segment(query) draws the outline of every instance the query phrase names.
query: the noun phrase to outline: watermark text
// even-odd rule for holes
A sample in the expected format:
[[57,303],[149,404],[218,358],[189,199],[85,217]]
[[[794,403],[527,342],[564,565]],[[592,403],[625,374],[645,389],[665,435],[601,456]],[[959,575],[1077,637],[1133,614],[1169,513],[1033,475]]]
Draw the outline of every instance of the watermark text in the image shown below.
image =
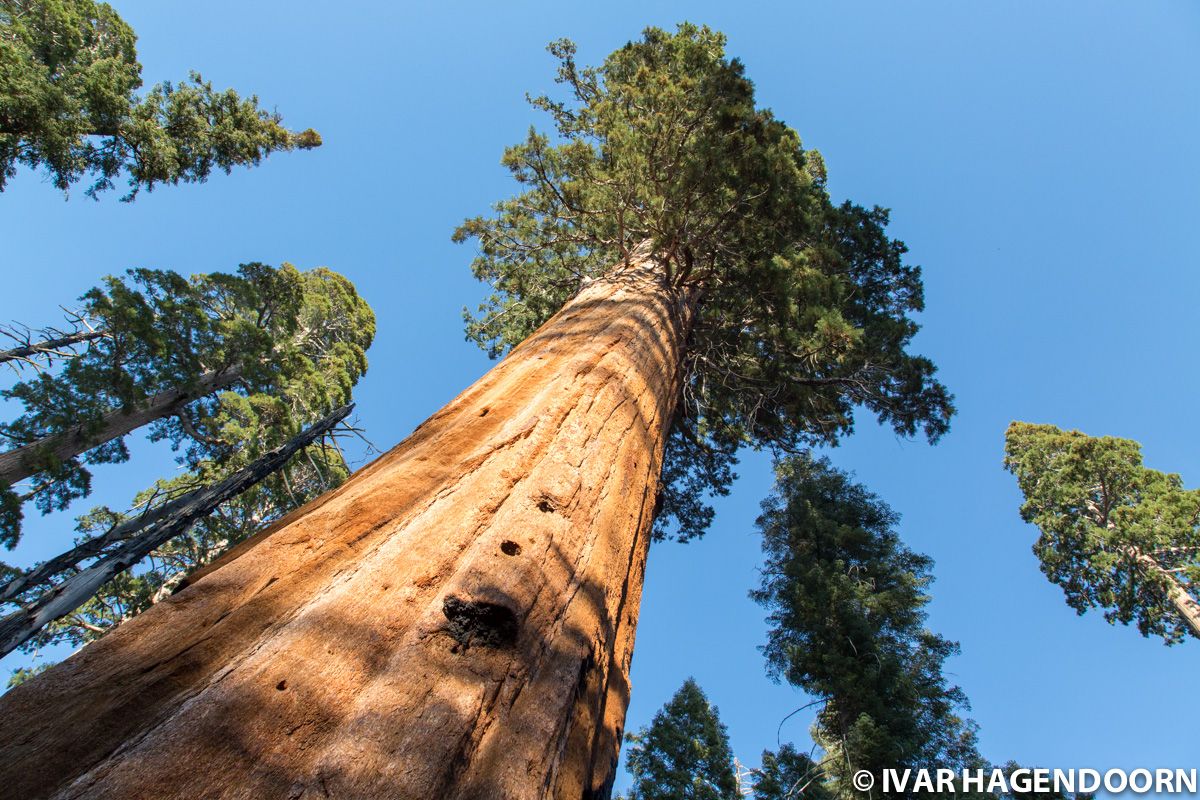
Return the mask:
[[[954,770],[943,769],[885,769],[882,774],[882,789],[884,793],[918,792],[941,793],[967,792],[1012,793],[1092,793],[1102,789],[1115,794],[1127,791],[1137,794],[1153,792],[1167,794],[1197,793],[1197,769],[1113,769],[1101,770],[1086,768],[1078,769],[1020,768],[1008,771],[999,768]],[[862,769],[853,776],[852,783],[858,791],[867,791],[874,787],[877,776]]]

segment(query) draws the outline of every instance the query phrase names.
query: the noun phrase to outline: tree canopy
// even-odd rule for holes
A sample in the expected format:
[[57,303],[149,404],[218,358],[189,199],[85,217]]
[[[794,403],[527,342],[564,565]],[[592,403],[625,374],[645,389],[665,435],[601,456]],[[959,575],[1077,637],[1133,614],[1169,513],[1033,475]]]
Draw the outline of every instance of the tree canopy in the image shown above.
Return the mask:
[[215,168],[230,172],[235,166],[256,165],[273,151],[319,147],[321,137],[311,129],[296,134],[284,128],[279,114],[262,109],[256,96],[242,97],[232,90],[217,90],[194,71],[184,83],[160,82],[139,96],[142,80],[133,31],[108,4],[85,0],[0,0],[0,191],[21,165],[45,169],[56,187],[64,191],[87,175],[93,180],[86,193],[93,197],[112,186],[123,173],[128,179],[127,200],[160,184],[203,182]]
[[[216,273],[185,279],[173,272],[138,270],[86,293],[78,315],[102,334],[81,353],[68,354],[59,373],[42,372],[10,391],[26,401],[27,413],[19,421],[28,435],[45,437],[87,412],[99,416],[118,403],[135,404],[164,387],[218,369],[237,368],[239,379],[227,389],[200,396],[171,409],[153,424],[151,438],[170,440],[183,471],[136,494],[129,512],[98,507],[79,518],[75,552],[87,552],[4,600],[25,607],[56,590],[89,562],[99,563],[141,532],[142,525],[189,493],[218,483],[288,442],[334,407],[344,405],[367,366],[365,354],[374,334],[374,314],[347,279],[323,267],[302,273],[287,264],[279,269],[251,263],[234,275]],[[350,470],[334,438],[324,435],[279,468],[150,552],[146,562],[116,575],[81,607],[42,629],[20,647],[29,652],[63,640],[76,646],[101,636],[117,624],[169,595],[186,577],[244,539],[346,479]],[[124,459],[124,443],[118,441],[55,465],[32,492],[44,510],[61,507],[91,486],[84,463]],[[4,578],[24,573],[6,567]],[[126,528],[130,533],[103,545]]]
[[1020,509],[1022,519],[1038,528],[1041,533],[1033,548],[1047,577],[1063,589],[1068,605],[1081,614],[1091,608],[1100,608],[1110,623],[1134,624],[1143,635],[1160,637],[1168,644],[1176,644],[1190,635],[1200,636],[1200,605],[1200,490],[1184,490],[1180,476],[1146,468],[1138,442],[1112,437],[1092,437],[1078,431],[1065,431],[1052,425],[1013,422],[1007,430],[1005,467],[1016,476],[1024,499]]
[[690,677],[655,716],[648,727],[629,737],[628,768],[635,781],[627,800],[738,800],[737,786],[727,732],[717,712],[696,682]]
[[[346,279],[326,268],[301,272],[286,264],[279,268],[253,262],[239,267],[237,274],[215,273],[185,278],[171,271],[136,269],[123,278],[110,277],[82,297],[82,312],[104,335],[54,373],[43,371],[3,391],[1,396],[19,403],[25,412],[0,428],[9,453],[27,447],[34,474],[29,490],[0,485],[4,506],[0,534],[10,547],[19,537],[23,503],[30,500],[45,514],[89,493],[91,476],[84,464],[117,463],[129,458],[123,436],[104,438],[112,414],[150,408],[165,394],[184,389],[182,399],[159,408],[151,423],[150,439],[165,439],[185,453],[185,465],[194,472],[204,463],[233,464],[260,444],[268,450],[285,434],[349,401],[352,388],[367,367],[365,352],[374,335],[374,314]],[[80,456],[57,457],[48,444],[73,435],[83,440]]]
[[568,99],[533,98],[554,120],[553,135],[532,129],[525,141],[506,149],[502,160],[523,191],[496,204],[494,215],[467,220],[455,233],[455,239],[479,241],[472,272],[493,290],[476,314],[467,313],[467,336],[496,356],[516,345],[586,283],[624,263],[640,247],[648,247],[662,268],[665,287],[688,295],[696,309],[684,365],[685,381],[665,460],[663,501],[656,532],[685,539],[703,532],[713,515],[702,494],[727,491],[737,448],[746,445],[790,451],[835,440],[853,428],[855,406],[863,406],[904,436],[922,432],[932,440],[946,432],[953,409],[951,395],[934,377],[933,363],[906,350],[918,327],[910,316],[924,307],[920,270],[904,263],[905,245],[886,236],[887,210],[831,201],[820,153],[804,149],[796,132],[755,103],[753,87],[739,61],[725,56],[723,34],[682,23],[674,34],[653,27],[594,67],[577,66],[574,44],[564,39],[550,45]]
[[755,800],[832,800],[833,796],[824,783],[824,775],[819,765],[814,762],[810,756],[797,750],[793,745],[784,743],[777,752],[763,751],[760,768],[754,771],[755,780],[753,796]]
[[751,595],[768,608],[770,628],[764,652],[770,674],[793,684],[823,702],[812,733],[824,752],[819,764],[827,788],[839,797],[866,796],[853,790],[850,777],[858,770],[872,771],[881,787],[882,769],[936,766],[957,769],[984,765],[976,749],[974,724],[960,715],[968,706],[964,692],[947,681],[942,666],[958,645],[924,629],[932,560],[903,546],[894,529],[898,517],[887,505],[826,460],[797,455],[778,464],[776,487],[759,520],[765,558],[761,587]]

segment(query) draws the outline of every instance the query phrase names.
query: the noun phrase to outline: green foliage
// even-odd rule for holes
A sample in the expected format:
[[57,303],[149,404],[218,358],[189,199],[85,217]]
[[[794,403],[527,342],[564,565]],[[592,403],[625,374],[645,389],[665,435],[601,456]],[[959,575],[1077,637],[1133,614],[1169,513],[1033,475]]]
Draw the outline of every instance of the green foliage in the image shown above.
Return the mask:
[[218,91],[194,72],[184,84],[162,83],[137,97],[142,84],[133,31],[108,4],[85,0],[0,0],[0,191],[19,166],[44,167],[57,187],[64,190],[88,174],[95,179],[86,192],[92,196],[113,187],[115,178],[127,173],[130,201],[140,189],[152,190],[158,183],[203,182],[216,167],[228,173],[237,165],[256,165],[272,151],[320,146],[320,136],[312,129],[295,135],[284,128],[279,115],[260,108],[256,97],[242,98],[233,90]]
[[[365,353],[374,335],[374,314],[346,279],[324,267],[301,273],[287,266],[261,278],[271,299],[286,302],[264,305],[257,291],[234,275],[199,276],[176,287],[200,286],[204,307],[217,310],[222,323],[241,336],[211,338],[218,345],[237,337],[243,354],[268,354],[273,363],[255,372],[262,380],[242,382],[236,391],[225,391],[194,401],[175,416],[156,423],[153,437],[167,439],[178,449],[182,475],[159,481],[135,497],[132,512],[123,513],[101,506],[79,519],[80,541],[102,535],[116,525],[199,487],[216,483],[287,441],[332,409],[349,402],[352,388],[367,368]],[[185,577],[289,512],[342,483],[350,473],[336,442],[322,440],[298,453],[288,464],[195,524],[190,531],[155,550],[141,566],[116,576],[80,609],[43,629],[21,649],[29,652],[59,641],[82,645],[169,595]],[[275,339],[260,336],[263,325],[276,324],[285,335]],[[252,326],[244,327],[249,309],[257,309]]]
[[751,595],[769,609],[770,630],[764,651],[772,677],[785,679],[824,702],[814,724],[814,738],[825,752],[820,764],[829,790],[839,797],[859,797],[849,782],[854,772],[865,768],[876,775],[876,786],[882,786],[882,769],[937,766],[955,769],[980,765],[973,723],[958,716],[968,703],[961,689],[948,683],[943,673],[943,662],[957,651],[957,645],[923,628],[931,559],[906,549],[893,530],[898,518],[886,504],[826,461],[799,455],[778,464],[776,488],[758,521],[765,555],[761,587]]
[[20,667],[13,670],[7,683],[6,688],[11,689],[24,683],[53,666],[53,663],[44,663],[33,667]]
[[796,750],[791,744],[784,744],[777,753],[763,751],[761,768],[755,771],[754,800],[832,800],[833,796],[824,783],[822,769],[809,756]]
[[855,406],[863,406],[904,436],[922,432],[932,440],[945,432],[954,408],[930,361],[905,351],[918,327],[909,317],[924,306],[919,269],[903,264],[904,245],[886,236],[887,211],[831,202],[825,188],[825,167],[818,153],[803,149],[798,134],[756,104],[741,63],[724,55],[724,36],[705,28],[683,23],[674,34],[654,28],[609,56],[600,67],[579,68],[570,41],[557,41],[548,48],[560,61],[558,81],[568,89],[569,100],[532,99],[555,123],[554,137],[532,129],[525,141],[506,150],[502,160],[523,191],[495,205],[495,215],[467,220],[455,233],[456,240],[478,239],[479,253],[471,268],[494,291],[475,315],[467,314],[467,335],[495,356],[516,345],[574,295],[587,280],[605,274],[645,246],[661,269],[665,288],[694,303],[695,317],[684,362],[685,386],[669,442],[659,536],[671,530],[682,540],[702,533],[712,516],[701,495],[726,491],[736,450],[745,444],[791,451],[816,442],[833,442],[853,428]]
[[[315,419],[349,401],[351,389],[367,367],[365,352],[374,335],[374,315],[347,280],[324,267],[302,273],[287,264],[279,268],[256,263],[242,265],[236,274],[213,273],[185,278],[171,271],[133,269],[125,279],[111,278],[82,297],[84,312],[106,335],[54,374],[43,372],[0,393],[22,404],[25,413],[0,429],[11,449],[81,428],[89,437],[101,431],[106,413],[141,409],[159,392],[196,386],[205,374],[238,371],[236,390],[194,400],[153,423],[149,437],[188,449],[189,465],[216,458],[207,449],[258,437],[258,422],[247,432],[238,429],[240,419],[268,417],[281,433]],[[115,463],[128,459],[128,451],[121,437],[94,446],[80,457],[62,460],[46,454],[32,488],[19,496],[15,487],[0,487],[4,503],[0,531],[9,547],[20,537],[21,502],[31,498],[43,513],[64,508],[71,500],[89,494],[91,476],[84,464]],[[237,403],[250,404],[233,413],[228,410]]]
[[650,726],[627,738],[632,744],[628,752],[628,769],[634,780],[634,786],[627,800],[738,800],[732,755],[725,726],[720,722],[717,709],[710,704],[703,692],[690,677],[654,717]]
[[1196,600],[1200,595],[1200,491],[1184,489],[1180,477],[1144,467],[1138,442],[1111,437],[1090,437],[1078,431],[1064,431],[1054,426],[1015,422],[1007,430],[1005,467],[1016,476],[1024,499],[1020,516],[1041,531],[1033,549],[1046,576],[1064,590],[1067,603],[1080,614],[1091,608],[1102,608],[1109,623],[1135,624],[1144,636],[1159,636],[1168,644],[1180,643],[1191,631],[1170,596],[1175,589]]

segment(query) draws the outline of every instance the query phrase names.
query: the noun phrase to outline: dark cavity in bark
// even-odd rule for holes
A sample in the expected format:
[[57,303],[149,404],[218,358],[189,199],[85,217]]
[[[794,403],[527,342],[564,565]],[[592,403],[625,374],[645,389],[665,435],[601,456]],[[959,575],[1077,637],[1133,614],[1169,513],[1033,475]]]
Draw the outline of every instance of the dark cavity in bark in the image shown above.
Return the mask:
[[452,652],[465,651],[472,645],[500,648],[513,644],[516,640],[518,625],[514,612],[505,606],[484,601],[470,601],[451,595],[446,598],[443,604],[443,612],[449,622],[446,630],[458,644],[452,648]]

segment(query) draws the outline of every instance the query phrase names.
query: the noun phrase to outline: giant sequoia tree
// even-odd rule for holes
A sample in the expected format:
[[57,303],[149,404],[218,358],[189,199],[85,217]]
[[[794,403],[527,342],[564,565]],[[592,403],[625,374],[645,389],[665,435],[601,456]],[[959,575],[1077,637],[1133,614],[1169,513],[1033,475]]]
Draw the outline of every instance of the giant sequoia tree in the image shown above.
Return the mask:
[[185,83],[160,83],[141,96],[141,66],[137,61],[135,33],[108,4],[87,0],[0,0],[0,192],[21,165],[44,168],[56,187],[63,190],[89,175],[94,180],[86,192],[92,196],[114,186],[115,179],[126,175],[129,188],[126,200],[161,183],[203,182],[215,168],[228,172],[238,165],[256,165],[272,151],[319,147],[321,140],[315,130],[293,133],[282,127],[280,115],[260,108],[257,97],[241,98],[234,90],[217,91],[196,72]]
[[1184,490],[1180,477],[1144,467],[1138,442],[1112,437],[1090,437],[1078,431],[1064,431],[1054,426],[1015,422],[1007,430],[1005,466],[1015,474],[1024,497],[1021,518],[1037,526],[1041,534],[1033,548],[1047,577],[1063,589],[1068,604],[1080,614],[1091,608],[1103,609],[1107,621],[1135,625],[1144,636],[1159,636],[1169,645],[1200,635],[1200,490]]
[[902,263],[903,247],[885,235],[886,212],[830,201],[819,155],[803,149],[795,132],[754,103],[752,86],[715,32],[685,24],[674,34],[652,28],[594,68],[578,68],[569,42],[555,43],[566,100],[536,100],[555,120],[554,136],[533,133],[503,157],[524,191],[458,231],[480,242],[475,271],[495,292],[468,329],[471,337],[507,357],[394,449],[333,491],[230,551],[194,583],[0,700],[0,778],[19,795],[92,798],[226,796],[457,798],[605,797],[611,787],[629,691],[628,675],[645,563],[657,507],[681,537],[698,534],[708,519],[701,492],[726,488],[733,452],[743,444],[789,449],[842,436],[862,407],[903,434],[943,434],[953,408],[929,361],[907,352],[922,299],[919,271]]

